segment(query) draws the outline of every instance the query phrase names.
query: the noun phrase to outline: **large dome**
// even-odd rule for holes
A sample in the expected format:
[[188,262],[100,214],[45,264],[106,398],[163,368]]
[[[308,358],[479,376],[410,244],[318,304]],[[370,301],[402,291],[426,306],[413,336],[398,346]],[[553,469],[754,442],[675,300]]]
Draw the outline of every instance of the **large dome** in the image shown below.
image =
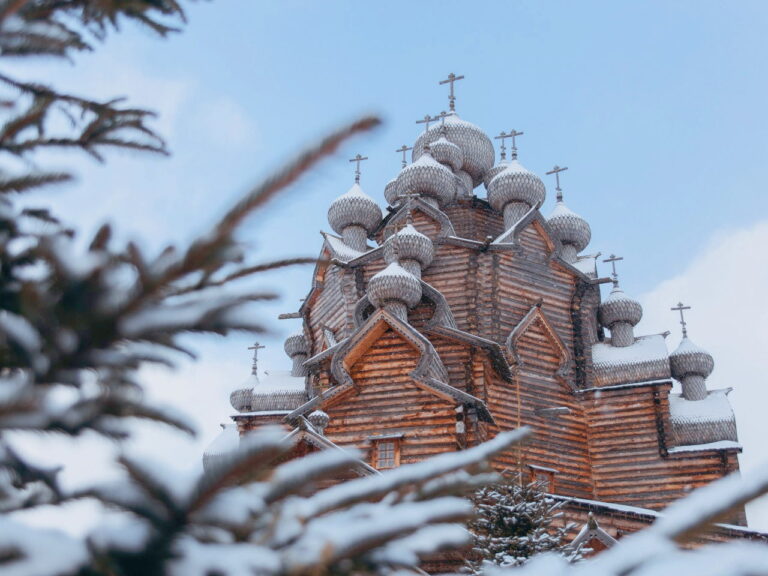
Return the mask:
[[488,199],[492,207],[499,212],[503,211],[505,205],[511,202],[523,202],[532,207],[542,204],[546,196],[546,189],[540,178],[525,168],[517,160],[513,160],[489,182]]
[[335,232],[341,235],[346,227],[355,225],[360,226],[369,233],[375,229],[382,220],[382,211],[376,202],[363,191],[359,184],[355,183],[348,192],[337,198],[330,206],[328,212],[328,221]]
[[453,174],[450,169],[435,160],[430,153],[425,153],[411,164],[402,169],[397,178],[397,195],[418,194],[434,198],[442,205],[447,203],[454,199],[456,191],[456,182]]
[[[481,183],[485,174],[493,165],[495,154],[492,143],[488,136],[478,127],[461,119],[457,115],[453,114],[444,118],[445,137],[460,148],[463,154],[463,160],[462,169],[471,175],[475,187]],[[420,158],[424,152],[425,145],[435,142],[442,136],[443,123],[434,126],[420,135],[414,144],[413,155],[414,160]]]

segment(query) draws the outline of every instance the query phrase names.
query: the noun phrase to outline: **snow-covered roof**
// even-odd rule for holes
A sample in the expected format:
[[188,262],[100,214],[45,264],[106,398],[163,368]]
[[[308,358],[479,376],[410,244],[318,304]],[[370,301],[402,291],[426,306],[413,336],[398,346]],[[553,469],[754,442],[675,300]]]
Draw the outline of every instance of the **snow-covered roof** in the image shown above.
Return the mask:
[[671,394],[669,398],[670,410],[670,416],[672,427],[672,441],[678,448],[697,446],[701,449],[707,449],[700,446],[715,444],[725,441],[734,443],[738,440],[734,414],[727,396],[730,389],[710,391],[705,399],[699,400],[687,400],[679,394]]
[[732,449],[741,450],[743,446],[739,443],[734,441],[725,440],[723,441],[719,441],[703,444],[680,446],[669,448],[668,453],[672,454],[701,451],[706,450],[730,450]]
[[596,265],[596,258],[593,254],[589,256],[580,256],[575,262],[571,263],[573,267],[586,275],[591,278],[597,278]]
[[611,346],[610,341],[593,343],[592,350],[592,355],[596,384],[600,386],[630,382],[670,378],[670,372],[668,354],[663,334],[637,337],[633,345],[622,347]]
[[203,464],[205,469],[209,470],[216,466],[217,461],[238,449],[240,440],[239,433],[236,424],[231,423],[222,425],[222,430],[208,446],[205,450],[203,456]]
[[260,395],[277,393],[282,392],[304,392],[306,388],[304,376],[292,376],[290,370],[283,370],[279,371],[265,371],[262,379],[252,375],[248,380],[252,383],[254,395]]
[[327,246],[331,251],[333,256],[339,260],[345,262],[347,262],[363,255],[365,253],[354,249],[345,244],[342,239],[336,236],[323,232],[322,235],[324,236]]

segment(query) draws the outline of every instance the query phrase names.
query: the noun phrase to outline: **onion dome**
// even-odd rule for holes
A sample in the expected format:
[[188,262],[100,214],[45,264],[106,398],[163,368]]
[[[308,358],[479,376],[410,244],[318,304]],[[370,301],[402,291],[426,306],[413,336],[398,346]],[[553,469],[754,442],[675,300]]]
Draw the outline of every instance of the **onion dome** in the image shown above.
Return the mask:
[[387,183],[384,189],[384,196],[389,206],[395,206],[399,199],[398,193],[397,182],[396,178]]
[[526,169],[516,160],[512,160],[501,172],[490,181],[489,186],[488,199],[491,205],[495,210],[502,211],[505,205],[511,202],[523,202],[531,207],[542,204],[546,196],[545,184],[537,176]]
[[308,345],[304,333],[300,331],[291,335],[285,340],[284,347],[285,353],[291,358],[297,354],[308,354]]
[[562,244],[571,245],[575,247],[577,253],[581,251],[588,245],[591,238],[591,229],[588,223],[580,216],[572,211],[560,199],[557,203],[547,221],[552,230]]
[[428,151],[411,164],[404,168],[397,177],[397,191],[398,195],[417,194],[426,196],[436,199],[440,205],[450,202],[455,197],[456,185],[453,173],[445,166],[434,159]]
[[330,419],[329,415],[325,412],[321,410],[316,410],[309,414],[308,419],[314,428],[321,434],[323,434],[325,429],[329,423]]
[[462,169],[471,175],[473,182],[473,187],[481,183],[486,172],[492,167],[494,159],[494,150],[490,139],[479,127],[461,119],[455,113],[445,117],[440,125],[434,126],[420,135],[414,145],[413,158],[418,160],[424,153],[426,145],[435,142],[443,136],[442,130],[445,129],[444,137],[459,147],[463,154]]
[[670,364],[672,375],[676,380],[683,381],[687,376],[696,375],[706,379],[711,374],[714,368],[714,359],[710,354],[695,344],[685,335],[680,344],[675,351],[670,354]]
[[444,135],[439,138],[430,144],[430,150],[431,154],[435,160],[450,167],[455,172],[462,168],[464,155],[461,149],[455,144],[446,139]]
[[400,302],[405,304],[408,308],[412,308],[418,304],[422,295],[422,289],[420,281],[396,262],[392,262],[383,270],[374,275],[368,283],[367,291],[370,302],[377,307],[382,307],[389,302]]
[[430,238],[419,232],[412,224],[408,224],[395,234],[388,238],[384,245],[384,251],[385,261],[390,263],[398,260],[414,260],[418,262],[422,269],[427,268],[432,262],[434,255],[434,245]]
[[603,300],[599,308],[599,314],[602,325],[611,328],[614,324],[621,323],[626,323],[635,326],[642,319],[642,308],[639,302],[627,296],[621,288],[616,284],[608,297]]
[[490,168],[486,173],[483,180],[484,186],[488,192],[490,183],[494,178],[508,167],[509,161],[503,158],[499,163]]
[[205,472],[209,472],[224,464],[232,454],[238,450],[240,438],[236,424],[231,423],[222,425],[222,430],[219,434],[204,451],[203,456],[203,464]]
[[334,231],[338,234],[342,234],[344,229],[350,226],[359,226],[365,229],[367,233],[372,232],[382,220],[382,211],[376,202],[363,191],[359,184],[355,183],[347,192],[335,200],[330,206],[328,212],[328,220]]

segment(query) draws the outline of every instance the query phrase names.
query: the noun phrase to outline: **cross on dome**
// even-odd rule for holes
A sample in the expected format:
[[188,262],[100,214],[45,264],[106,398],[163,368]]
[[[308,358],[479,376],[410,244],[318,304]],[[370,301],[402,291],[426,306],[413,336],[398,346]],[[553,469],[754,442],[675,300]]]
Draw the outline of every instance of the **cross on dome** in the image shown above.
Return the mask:
[[355,183],[359,184],[361,172],[360,171],[360,162],[370,159],[367,157],[362,156],[358,153],[355,157],[349,160],[349,162],[356,162],[355,177]]
[[516,138],[517,136],[524,135],[524,131],[519,131],[512,129],[508,135],[508,136],[512,138],[512,146],[511,148],[512,152],[511,156],[513,160],[517,159],[517,155]]
[[611,263],[612,267],[612,279],[614,286],[618,286],[619,283],[618,276],[616,269],[616,262],[623,260],[625,258],[611,254],[609,258],[602,261],[605,263]]
[[256,376],[258,375],[257,371],[258,365],[258,351],[261,349],[265,349],[266,347],[258,342],[255,342],[254,345],[249,347],[248,350],[253,350],[252,375]]
[[454,73],[450,73],[447,79],[440,81],[439,84],[441,85],[450,84],[449,95],[449,108],[451,112],[455,112],[455,100],[454,85],[456,81],[463,80],[465,77],[462,75],[457,77]]
[[687,324],[684,317],[684,310],[690,310],[691,308],[690,306],[686,306],[680,301],[677,306],[670,309],[670,310],[675,311],[679,311],[680,315],[680,323],[682,327],[682,332],[683,338],[687,338]]
[[568,167],[560,167],[557,165],[555,165],[552,170],[545,173],[548,175],[554,174],[556,178],[556,183],[557,201],[561,202],[563,198],[561,187],[560,189],[559,173],[568,170]]
[[501,154],[501,160],[506,160],[506,151],[505,140],[511,136],[511,134],[507,134],[505,131],[501,131],[499,135],[494,137],[494,139],[501,140],[501,144],[500,148]]
[[408,146],[404,144],[398,149],[394,151],[397,152],[402,153],[402,166],[404,169],[407,165],[406,153],[409,151],[413,150],[413,147],[408,147]]
[[433,117],[428,114],[426,115],[425,115],[423,119],[419,120],[416,121],[417,124],[425,124],[425,130],[428,131],[431,123],[435,121],[440,118],[440,115]]

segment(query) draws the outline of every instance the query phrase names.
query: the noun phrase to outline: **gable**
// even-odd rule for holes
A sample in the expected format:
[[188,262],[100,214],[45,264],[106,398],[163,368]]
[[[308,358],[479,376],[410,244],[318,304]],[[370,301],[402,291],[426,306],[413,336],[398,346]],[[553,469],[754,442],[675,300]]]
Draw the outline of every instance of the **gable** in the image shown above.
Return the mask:
[[507,338],[507,348],[519,368],[525,370],[549,376],[556,375],[561,381],[569,365],[569,354],[567,348],[554,330],[541,309],[541,303],[535,304]]

